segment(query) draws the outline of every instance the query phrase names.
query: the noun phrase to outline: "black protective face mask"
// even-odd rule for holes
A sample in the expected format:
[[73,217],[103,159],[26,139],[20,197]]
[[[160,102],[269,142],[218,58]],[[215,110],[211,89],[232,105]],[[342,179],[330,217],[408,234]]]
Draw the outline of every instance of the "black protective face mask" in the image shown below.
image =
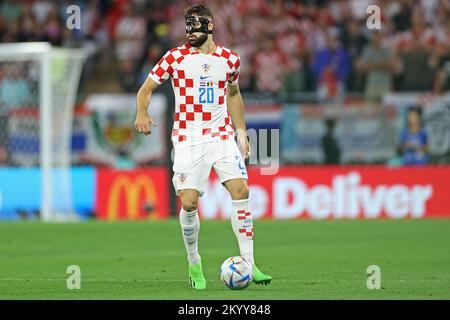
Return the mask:
[[205,33],[208,34],[212,34],[213,32],[208,30],[208,25],[210,21],[209,19],[202,17],[193,16],[189,16],[185,18],[186,29],[186,33],[189,34],[195,32]]

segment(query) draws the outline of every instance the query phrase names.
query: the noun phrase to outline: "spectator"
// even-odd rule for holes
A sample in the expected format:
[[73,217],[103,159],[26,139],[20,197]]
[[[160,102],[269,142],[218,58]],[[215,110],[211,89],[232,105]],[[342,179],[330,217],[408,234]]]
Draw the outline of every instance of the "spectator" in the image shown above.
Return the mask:
[[424,165],[429,162],[428,153],[429,153],[428,146],[428,140],[426,132],[422,127],[421,109],[417,107],[413,107],[408,110],[407,117],[407,129],[401,134],[399,150],[402,157],[403,165]]
[[60,46],[62,43],[62,23],[60,19],[58,10],[56,6],[53,6],[50,11],[48,15],[47,19],[45,23],[42,38],[43,41],[47,41],[56,46]]
[[279,91],[283,86],[283,82],[286,71],[287,57],[280,51],[275,48],[274,43],[272,39],[266,39],[263,43],[260,51],[255,54],[254,61],[254,69],[256,73],[257,88],[259,91],[275,93]]
[[342,31],[342,41],[343,45],[346,49],[348,51],[351,62],[351,71],[347,80],[347,88],[351,91],[362,91],[364,78],[357,70],[356,63],[368,41],[366,37],[362,32],[361,23],[356,19],[349,19],[344,23],[344,27]]
[[446,91],[450,90],[450,84],[448,80],[450,73],[450,46],[448,42],[450,39],[450,19],[447,23],[447,28],[441,31],[438,37],[439,41],[435,48],[431,63],[437,69],[433,87],[435,93],[440,94]]
[[[284,30],[277,35],[275,41],[277,48],[279,48],[287,58],[287,68],[288,70],[285,76],[284,83],[284,88],[286,92],[304,91],[305,82],[304,75],[304,71],[302,61],[305,57],[306,49],[305,47],[306,43],[306,37],[301,33],[296,31],[300,27],[292,18],[288,19],[284,18],[285,23]],[[279,18],[281,21],[282,17]]]
[[[383,41],[402,61],[404,71],[395,78],[395,89],[405,91],[421,91],[434,89],[437,94],[447,89],[445,68],[447,56],[435,52],[437,42],[448,48],[450,36],[450,0],[343,0],[339,1],[319,0],[302,1],[238,0],[209,0],[216,14],[215,20],[218,43],[232,48],[240,54],[243,67],[240,79],[241,89],[275,92],[314,91],[318,86],[323,101],[343,98],[344,87],[347,91],[363,91],[364,76],[359,73],[354,62],[366,59],[360,54],[367,41],[364,31],[367,16],[365,9],[368,4],[377,4],[383,7],[382,17],[385,34]],[[107,87],[115,89],[121,81],[126,84],[124,90],[133,90],[134,86],[128,85],[133,78],[138,79],[149,44],[159,43],[166,49],[185,42],[184,25],[181,21],[185,5],[194,1],[136,0],[82,0],[36,1],[0,0],[0,42],[48,41],[59,46],[88,48],[90,53],[96,53],[95,68],[86,64],[87,78],[110,79]],[[81,30],[69,30],[65,28],[66,6],[75,4],[81,7]],[[341,31],[343,48],[330,50],[330,28]],[[339,57],[339,69],[333,70],[328,60],[332,57]],[[366,93],[370,100],[374,97],[370,92],[372,80],[368,79]],[[382,71],[378,69],[367,71],[368,78]],[[116,73],[127,76],[125,80],[116,77]],[[118,64],[111,63],[111,58],[117,58]]]
[[332,118],[329,118],[325,120],[326,131],[325,135],[321,139],[321,144],[323,152],[324,160],[324,164],[340,164],[341,153],[339,145],[334,135],[334,131],[336,123],[336,119]]
[[333,101],[339,103],[343,102],[345,91],[345,82],[350,70],[350,62],[348,53],[341,43],[338,37],[338,31],[334,28],[330,28],[327,33],[327,44],[325,48],[316,52],[314,59],[313,70],[317,83],[317,92],[320,100],[325,101]]
[[438,69],[434,83],[434,91],[436,94],[440,94],[444,92],[445,91],[449,91],[450,89],[450,54],[443,56],[439,61]]
[[121,79],[122,88],[127,91],[131,91],[136,88],[137,64],[141,59],[144,52],[146,33],[146,24],[145,19],[136,14],[136,10],[132,5],[132,3],[126,3],[124,6],[124,16],[118,20],[115,33],[116,39],[116,55],[119,62],[119,80]]
[[330,14],[326,8],[323,8],[315,10],[314,17],[315,17],[314,22],[311,27],[312,27],[308,36],[309,38],[309,44],[312,52],[320,51],[326,49],[328,42],[329,34],[329,30],[333,28],[333,20]]
[[146,33],[146,23],[144,19],[137,14],[135,9],[130,2],[124,5],[124,15],[119,20],[115,30],[116,50],[117,57],[119,61],[129,60],[136,61],[140,59],[143,55]]
[[0,15],[5,19],[6,23],[10,23],[18,20],[22,13],[22,5],[16,0],[4,0],[2,4],[0,6]]
[[22,77],[23,71],[23,66],[18,63],[14,63],[8,65],[4,67],[5,74],[3,78],[0,83],[0,109],[3,109],[4,113],[15,108],[26,107],[31,103],[32,97],[30,85],[27,80]]
[[411,28],[411,20],[413,3],[409,0],[402,0],[398,1],[398,7],[395,14],[393,15],[392,20],[394,24],[396,31],[402,32],[407,30]]
[[413,10],[412,21],[412,29],[403,33],[400,39],[400,55],[402,62],[401,84],[400,91],[427,91],[432,89],[435,70],[433,65],[432,54],[437,38],[434,31],[426,25],[423,15],[418,6]]
[[2,38],[2,42],[15,42],[21,40],[20,33],[20,24],[19,20],[14,20],[8,24],[7,27],[6,32],[3,34]]
[[29,5],[24,8],[22,16],[20,18],[20,35],[21,41],[37,41],[38,39],[36,31],[37,31],[37,25],[35,17],[32,11],[32,7]]
[[38,24],[44,24],[47,20],[49,14],[52,9],[53,5],[51,1],[34,1],[33,5],[32,6],[32,10]]
[[420,41],[419,39],[413,38],[410,43],[409,47],[401,51],[400,55],[401,63],[401,71],[400,91],[411,91],[415,92],[422,91],[427,91],[432,89],[434,74],[430,62],[431,54]]
[[392,50],[382,45],[383,40],[383,36],[382,32],[371,32],[371,41],[369,45],[364,48],[362,56],[357,63],[357,68],[362,72],[367,74],[365,86],[365,98],[369,101],[376,102],[380,102],[383,96],[387,94],[391,90],[394,70],[396,64]]

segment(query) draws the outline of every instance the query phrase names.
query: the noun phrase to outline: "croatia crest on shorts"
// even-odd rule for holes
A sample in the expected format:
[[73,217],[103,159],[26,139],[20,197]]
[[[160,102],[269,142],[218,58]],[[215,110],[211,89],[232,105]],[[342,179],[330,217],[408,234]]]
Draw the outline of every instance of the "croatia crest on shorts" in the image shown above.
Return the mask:
[[187,177],[185,174],[181,173],[179,175],[179,180],[182,184],[183,183],[186,181]]

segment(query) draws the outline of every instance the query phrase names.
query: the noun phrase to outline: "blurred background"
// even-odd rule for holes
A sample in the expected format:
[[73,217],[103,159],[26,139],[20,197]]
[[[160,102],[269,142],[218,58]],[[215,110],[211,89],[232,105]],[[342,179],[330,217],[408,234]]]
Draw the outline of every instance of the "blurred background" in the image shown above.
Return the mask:
[[[450,190],[445,182],[450,180],[450,0],[285,0],[211,0],[206,2],[215,14],[214,41],[235,50],[241,57],[240,87],[245,101],[247,127],[256,130],[259,139],[254,148],[267,142],[270,151],[255,164],[249,166],[253,210],[255,218],[400,218],[450,215],[450,206],[445,196]],[[44,71],[37,58],[22,56],[19,46],[8,56],[7,47],[0,48],[0,97],[0,219],[39,219],[44,200],[40,190],[44,180],[53,181],[51,207],[80,218],[117,219],[164,219],[177,213],[177,205],[171,182],[171,152],[170,135],[173,118],[174,99],[170,83],[162,85],[152,99],[149,110],[159,123],[151,136],[138,136],[133,127],[137,91],[153,66],[168,50],[185,42],[184,9],[195,1],[158,0],[26,1],[3,0],[0,5],[0,42],[22,44],[48,41],[54,50],[64,49],[65,54],[57,59],[52,55],[50,82],[52,89],[52,147],[51,176],[42,177],[42,132],[46,127],[42,120]],[[207,193],[200,204],[202,218],[228,218],[227,196],[213,173]],[[367,25],[369,4],[380,7],[380,29],[370,29]],[[70,29],[66,20],[72,15],[66,10],[73,4],[80,9],[80,28]],[[263,176],[260,170],[269,160],[280,165],[277,175]],[[69,52],[83,53],[83,59],[76,59]],[[63,167],[64,173],[54,173]]]

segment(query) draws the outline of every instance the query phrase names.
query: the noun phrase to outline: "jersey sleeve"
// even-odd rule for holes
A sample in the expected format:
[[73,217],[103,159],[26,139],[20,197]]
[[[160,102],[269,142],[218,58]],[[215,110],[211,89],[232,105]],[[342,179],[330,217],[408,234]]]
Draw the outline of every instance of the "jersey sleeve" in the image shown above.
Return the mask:
[[168,51],[159,61],[153,68],[150,72],[148,76],[157,83],[160,84],[164,83],[165,81],[169,79],[173,72],[173,68],[172,65],[175,60],[173,56],[171,51]]
[[239,75],[240,71],[240,56],[236,54],[231,56],[229,62],[230,62],[231,70],[232,68],[231,74],[228,80],[228,82],[230,85],[234,85],[238,84]]

